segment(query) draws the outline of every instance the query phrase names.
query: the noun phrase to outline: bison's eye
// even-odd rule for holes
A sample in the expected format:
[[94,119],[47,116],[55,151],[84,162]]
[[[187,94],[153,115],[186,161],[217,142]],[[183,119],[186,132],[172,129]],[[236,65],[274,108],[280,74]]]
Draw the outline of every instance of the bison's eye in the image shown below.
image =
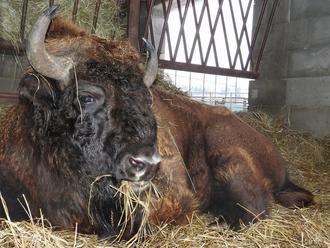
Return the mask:
[[81,80],[79,80],[78,99],[80,101],[76,101],[76,104],[77,108],[80,104],[82,106],[85,112],[92,112],[94,111],[104,103],[105,99],[105,92],[103,88],[92,83],[87,81]]
[[82,95],[84,96],[79,96],[79,99],[82,104],[86,104],[95,102],[95,100],[92,96],[88,95]]

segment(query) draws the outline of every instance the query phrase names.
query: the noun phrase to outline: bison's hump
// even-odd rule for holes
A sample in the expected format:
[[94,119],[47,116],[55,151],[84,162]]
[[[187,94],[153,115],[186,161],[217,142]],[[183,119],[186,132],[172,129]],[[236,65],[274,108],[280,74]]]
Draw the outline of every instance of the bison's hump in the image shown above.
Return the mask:
[[141,65],[143,62],[139,52],[133,47],[132,47],[128,41],[107,39],[101,38],[87,32],[70,21],[59,17],[53,19],[47,34],[46,47],[49,52],[59,56],[72,55],[75,59],[79,59],[81,62],[92,59],[98,62],[107,64],[114,63],[119,63],[132,66],[134,71],[141,72]]

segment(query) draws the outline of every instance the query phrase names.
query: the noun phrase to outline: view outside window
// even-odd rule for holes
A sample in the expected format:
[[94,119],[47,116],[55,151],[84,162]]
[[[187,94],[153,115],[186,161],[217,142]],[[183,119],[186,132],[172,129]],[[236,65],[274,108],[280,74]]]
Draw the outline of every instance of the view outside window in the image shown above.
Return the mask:
[[[184,37],[180,33],[180,12],[178,6],[173,6],[168,21],[169,30],[172,47],[171,52],[168,46],[167,41],[163,46],[163,53],[161,56],[168,61],[174,49],[178,43],[177,62],[185,62],[186,55],[185,48],[188,52],[188,57],[193,46],[195,47],[191,62],[194,64],[202,64],[202,60],[206,61],[206,65],[211,66],[216,66],[215,56],[217,56],[218,62],[220,67],[228,68],[233,64],[235,69],[239,70],[251,64],[244,64],[249,54],[249,46],[251,42],[252,25],[253,17],[253,6],[248,6],[248,1],[242,1],[241,6],[239,1],[231,1],[231,6],[228,1],[223,1],[222,11],[223,15],[223,19],[216,15],[221,1],[208,1],[209,9],[204,9],[204,14],[201,20],[201,25],[199,31],[199,38],[195,42],[196,32],[196,20],[199,22],[203,6],[203,1],[195,1],[195,14],[191,5],[187,12],[187,17],[184,26]],[[246,111],[248,106],[248,89],[249,79],[223,76],[172,70],[164,70],[171,82],[186,92],[194,99],[214,105],[224,105],[235,111]],[[185,8],[184,0],[181,5],[181,16],[183,16]],[[238,45],[236,40],[242,35],[241,44]],[[215,32],[213,38],[214,42],[210,44],[210,40],[212,40],[212,28]],[[243,25],[243,18],[246,18],[246,26]],[[227,36],[227,45],[224,35],[225,32]],[[203,56],[201,59],[200,48],[202,51]],[[168,41],[167,33],[164,40]],[[233,21],[232,12],[236,21]],[[155,8],[161,8],[160,5]]]

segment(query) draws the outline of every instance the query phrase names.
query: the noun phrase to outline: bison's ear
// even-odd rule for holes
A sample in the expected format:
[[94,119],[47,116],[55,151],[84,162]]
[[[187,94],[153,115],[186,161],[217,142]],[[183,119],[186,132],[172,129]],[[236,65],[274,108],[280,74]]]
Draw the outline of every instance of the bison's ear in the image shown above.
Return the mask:
[[20,99],[25,99],[31,102],[35,105],[41,105],[48,106],[54,104],[55,99],[56,95],[57,89],[55,89],[53,85],[57,85],[51,82],[51,79],[47,80],[46,78],[42,78],[32,74],[23,77],[20,82],[18,89]]

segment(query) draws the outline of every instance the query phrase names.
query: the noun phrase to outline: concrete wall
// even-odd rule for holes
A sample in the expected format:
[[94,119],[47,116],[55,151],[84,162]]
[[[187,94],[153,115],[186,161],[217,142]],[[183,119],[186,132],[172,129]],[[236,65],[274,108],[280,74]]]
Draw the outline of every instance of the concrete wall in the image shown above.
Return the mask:
[[[280,2],[261,64],[260,69],[260,76],[257,80],[250,82],[250,104],[251,108],[260,108],[270,112],[287,111],[289,122],[292,126],[292,128],[312,133],[319,137],[330,135],[330,0],[286,0]],[[255,10],[257,13],[262,1],[256,0]]]

